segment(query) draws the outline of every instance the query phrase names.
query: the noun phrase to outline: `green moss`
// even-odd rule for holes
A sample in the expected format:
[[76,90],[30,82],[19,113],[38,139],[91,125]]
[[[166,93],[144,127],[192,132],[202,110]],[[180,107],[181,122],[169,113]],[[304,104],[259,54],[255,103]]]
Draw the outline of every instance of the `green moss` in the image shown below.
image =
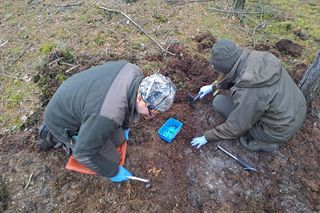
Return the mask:
[[64,55],[64,58],[68,60],[69,61],[70,61],[74,58],[73,54],[72,54],[70,49],[69,48],[65,48],[63,51]]
[[98,38],[97,36],[94,40],[94,43],[99,46],[101,46],[105,43],[104,39],[98,36]]
[[45,43],[40,47],[40,51],[42,54],[46,54],[46,55],[50,53],[56,46],[55,44],[51,43],[47,42],[49,43]]
[[67,76],[63,74],[59,73],[55,76],[55,78],[60,84],[66,80],[67,78]]
[[158,23],[164,23],[168,22],[168,20],[164,15],[160,14],[157,14],[153,16],[155,17],[155,18]]
[[275,35],[284,36],[292,36],[292,29],[295,28],[293,22],[289,21],[286,21],[282,22],[275,22],[270,24],[266,27],[267,31],[269,31],[275,34]]
[[23,124],[23,123],[20,117],[18,117],[18,116],[14,118],[12,122],[13,126],[13,129],[16,130],[16,129],[20,129],[20,128]]

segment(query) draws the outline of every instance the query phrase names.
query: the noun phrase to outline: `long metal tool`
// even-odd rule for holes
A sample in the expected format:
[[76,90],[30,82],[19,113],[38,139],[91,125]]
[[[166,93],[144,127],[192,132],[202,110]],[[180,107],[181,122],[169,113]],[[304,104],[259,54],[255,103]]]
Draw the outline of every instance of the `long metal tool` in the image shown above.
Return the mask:
[[229,152],[220,146],[218,144],[217,149],[219,149],[235,160],[236,160],[236,162],[240,164],[243,168],[244,166],[244,170],[249,171],[258,171],[255,168],[248,163],[243,160],[238,156],[237,157],[233,155]]
[[146,188],[150,188],[152,184],[151,181],[151,180],[146,179],[133,176],[128,176],[128,179],[133,180],[135,180],[140,181],[145,183],[145,186]]

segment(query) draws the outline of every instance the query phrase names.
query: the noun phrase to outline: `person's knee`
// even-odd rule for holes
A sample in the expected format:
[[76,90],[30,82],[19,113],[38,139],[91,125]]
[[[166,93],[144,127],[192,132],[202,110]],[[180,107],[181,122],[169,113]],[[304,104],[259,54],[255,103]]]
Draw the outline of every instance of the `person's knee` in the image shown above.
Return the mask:
[[215,112],[216,112],[225,118],[227,118],[231,112],[233,110],[234,106],[232,99],[230,96],[221,95],[217,95],[214,99],[212,103],[213,108]]
[[224,95],[219,95],[219,94],[213,99],[212,103],[213,109],[217,112],[221,112],[221,108],[223,107],[221,107],[223,100],[222,100]]

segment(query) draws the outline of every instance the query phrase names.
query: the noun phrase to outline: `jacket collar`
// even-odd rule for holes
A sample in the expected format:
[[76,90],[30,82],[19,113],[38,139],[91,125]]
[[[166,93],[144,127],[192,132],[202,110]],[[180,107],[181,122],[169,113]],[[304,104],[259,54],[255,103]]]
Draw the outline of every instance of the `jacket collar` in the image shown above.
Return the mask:
[[242,69],[237,69],[243,67],[240,65],[244,63],[242,62],[245,62],[249,54],[250,53],[246,50],[243,50],[242,53],[234,65],[229,73],[219,82],[218,83],[218,87],[223,90],[231,88],[234,84],[236,78],[239,74],[241,70]]

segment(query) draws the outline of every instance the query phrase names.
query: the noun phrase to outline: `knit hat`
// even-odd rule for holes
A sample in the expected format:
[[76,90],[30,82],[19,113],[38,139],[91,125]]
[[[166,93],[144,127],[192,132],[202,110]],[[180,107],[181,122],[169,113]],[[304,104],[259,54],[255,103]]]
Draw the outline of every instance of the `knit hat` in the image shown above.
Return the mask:
[[223,39],[219,40],[213,45],[212,50],[211,63],[217,71],[221,72],[226,73],[230,72],[235,63],[238,59],[242,53],[243,49],[239,47],[231,41]]
[[176,87],[172,81],[171,82],[170,78],[166,77],[161,74],[154,74],[152,75],[147,77],[143,79],[139,87],[139,93],[144,101],[155,109],[161,112],[164,112],[168,110],[173,104],[176,92]]

